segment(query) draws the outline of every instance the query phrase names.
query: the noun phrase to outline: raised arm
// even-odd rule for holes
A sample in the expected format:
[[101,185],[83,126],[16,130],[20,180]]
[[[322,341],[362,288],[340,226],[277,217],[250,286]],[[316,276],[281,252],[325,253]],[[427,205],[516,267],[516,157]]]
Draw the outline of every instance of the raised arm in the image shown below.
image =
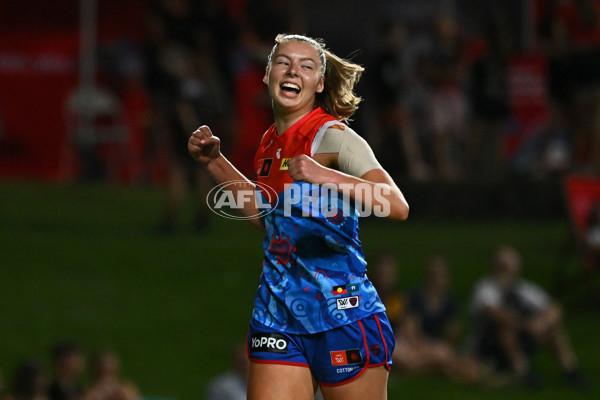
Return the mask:
[[[188,142],[188,150],[191,156],[198,162],[204,166],[213,178],[219,183],[223,183],[231,181],[236,181],[241,183],[234,185],[230,185],[228,189],[232,190],[235,198],[238,198],[238,192],[243,191],[250,193],[251,201],[244,202],[241,212],[244,215],[249,217],[258,215],[258,210],[255,199],[255,185],[229,162],[220,151],[220,139],[213,135],[209,127],[204,125],[193,132]],[[265,230],[260,217],[255,218],[250,218],[249,222],[260,229]]]
[[289,173],[294,180],[320,184],[332,184],[340,191],[347,192],[354,200],[361,199],[364,208],[370,210],[377,215],[383,212],[387,218],[398,220],[406,220],[409,212],[409,206],[402,193],[388,173],[381,168],[370,170],[359,178],[324,166],[306,155],[300,155],[291,159],[289,163]]
[[380,166],[367,142],[347,126],[335,125],[326,131],[320,143],[316,146],[315,153],[312,158],[302,155],[292,158],[289,163],[289,173],[294,180],[305,181],[317,184],[332,184],[340,191],[346,192],[355,200],[360,200],[364,209],[370,210],[377,215],[383,215],[388,218],[396,220],[404,220],[408,217],[409,207],[407,202],[402,193],[388,173]]

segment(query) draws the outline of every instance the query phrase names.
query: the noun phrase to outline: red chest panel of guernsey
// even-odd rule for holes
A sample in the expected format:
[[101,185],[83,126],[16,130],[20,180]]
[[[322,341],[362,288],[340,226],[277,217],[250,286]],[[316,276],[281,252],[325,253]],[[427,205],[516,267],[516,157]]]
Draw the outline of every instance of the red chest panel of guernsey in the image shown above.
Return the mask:
[[285,185],[293,182],[288,172],[288,164],[290,159],[301,154],[306,154],[311,156],[311,148],[314,137],[321,127],[328,122],[333,121],[337,121],[334,117],[326,113],[319,107],[308,114],[301,119],[281,135],[277,135],[275,125],[271,126],[264,135],[255,157],[255,167],[257,174],[257,181],[267,185],[279,193],[283,192]]

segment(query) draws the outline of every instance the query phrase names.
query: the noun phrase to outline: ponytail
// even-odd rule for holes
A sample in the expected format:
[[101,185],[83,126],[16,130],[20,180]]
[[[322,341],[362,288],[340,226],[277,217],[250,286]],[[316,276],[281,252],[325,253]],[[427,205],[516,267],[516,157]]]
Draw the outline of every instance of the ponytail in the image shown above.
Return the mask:
[[316,95],[316,106],[322,107],[326,112],[343,121],[349,120],[358,108],[358,106],[362,99],[354,93],[354,88],[365,68],[357,64],[350,62],[339,57],[328,50],[324,49],[326,60],[325,83],[323,92]]

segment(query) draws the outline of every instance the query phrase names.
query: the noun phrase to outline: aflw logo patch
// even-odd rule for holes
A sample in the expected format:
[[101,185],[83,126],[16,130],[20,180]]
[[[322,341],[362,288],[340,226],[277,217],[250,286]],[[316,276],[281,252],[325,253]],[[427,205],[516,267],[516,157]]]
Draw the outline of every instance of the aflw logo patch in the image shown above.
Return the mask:
[[280,166],[280,170],[288,170],[288,166],[290,158],[283,158]]
[[350,365],[354,364],[358,364],[362,362],[362,357],[359,349],[351,349],[353,350],[332,351],[330,352],[331,358],[331,362],[332,366]]
[[288,338],[283,335],[276,333],[256,333],[252,335],[250,352],[268,352],[275,353],[286,354],[288,350]]
[[359,305],[359,296],[350,296],[352,297],[348,297],[340,298],[336,299],[336,305],[338,310],[344,310],[358,307]]

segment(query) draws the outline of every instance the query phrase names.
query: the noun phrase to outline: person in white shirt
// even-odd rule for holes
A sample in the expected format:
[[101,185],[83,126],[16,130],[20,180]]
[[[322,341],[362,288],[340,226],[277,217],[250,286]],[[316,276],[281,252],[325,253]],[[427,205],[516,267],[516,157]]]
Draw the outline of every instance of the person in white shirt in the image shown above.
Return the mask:
[[469,311],[472,319],[473,329],[468,342],[470,349],[479,359],[490,362],[500,371],[512,372],[518,378],[529,384],[539,386],[539,379],[531,370],[531,359],[536,350],[541,347],[546,347],[552,351],[564,373],[565,380],[571,384],[583,384],[583,379],[570,340],[562,322],[563,314],[562,310],[541,287],[520,277],[521,259],[516,249],[510,246],[502,246],[496,251],[491,274],[476,284],[472,297]]

